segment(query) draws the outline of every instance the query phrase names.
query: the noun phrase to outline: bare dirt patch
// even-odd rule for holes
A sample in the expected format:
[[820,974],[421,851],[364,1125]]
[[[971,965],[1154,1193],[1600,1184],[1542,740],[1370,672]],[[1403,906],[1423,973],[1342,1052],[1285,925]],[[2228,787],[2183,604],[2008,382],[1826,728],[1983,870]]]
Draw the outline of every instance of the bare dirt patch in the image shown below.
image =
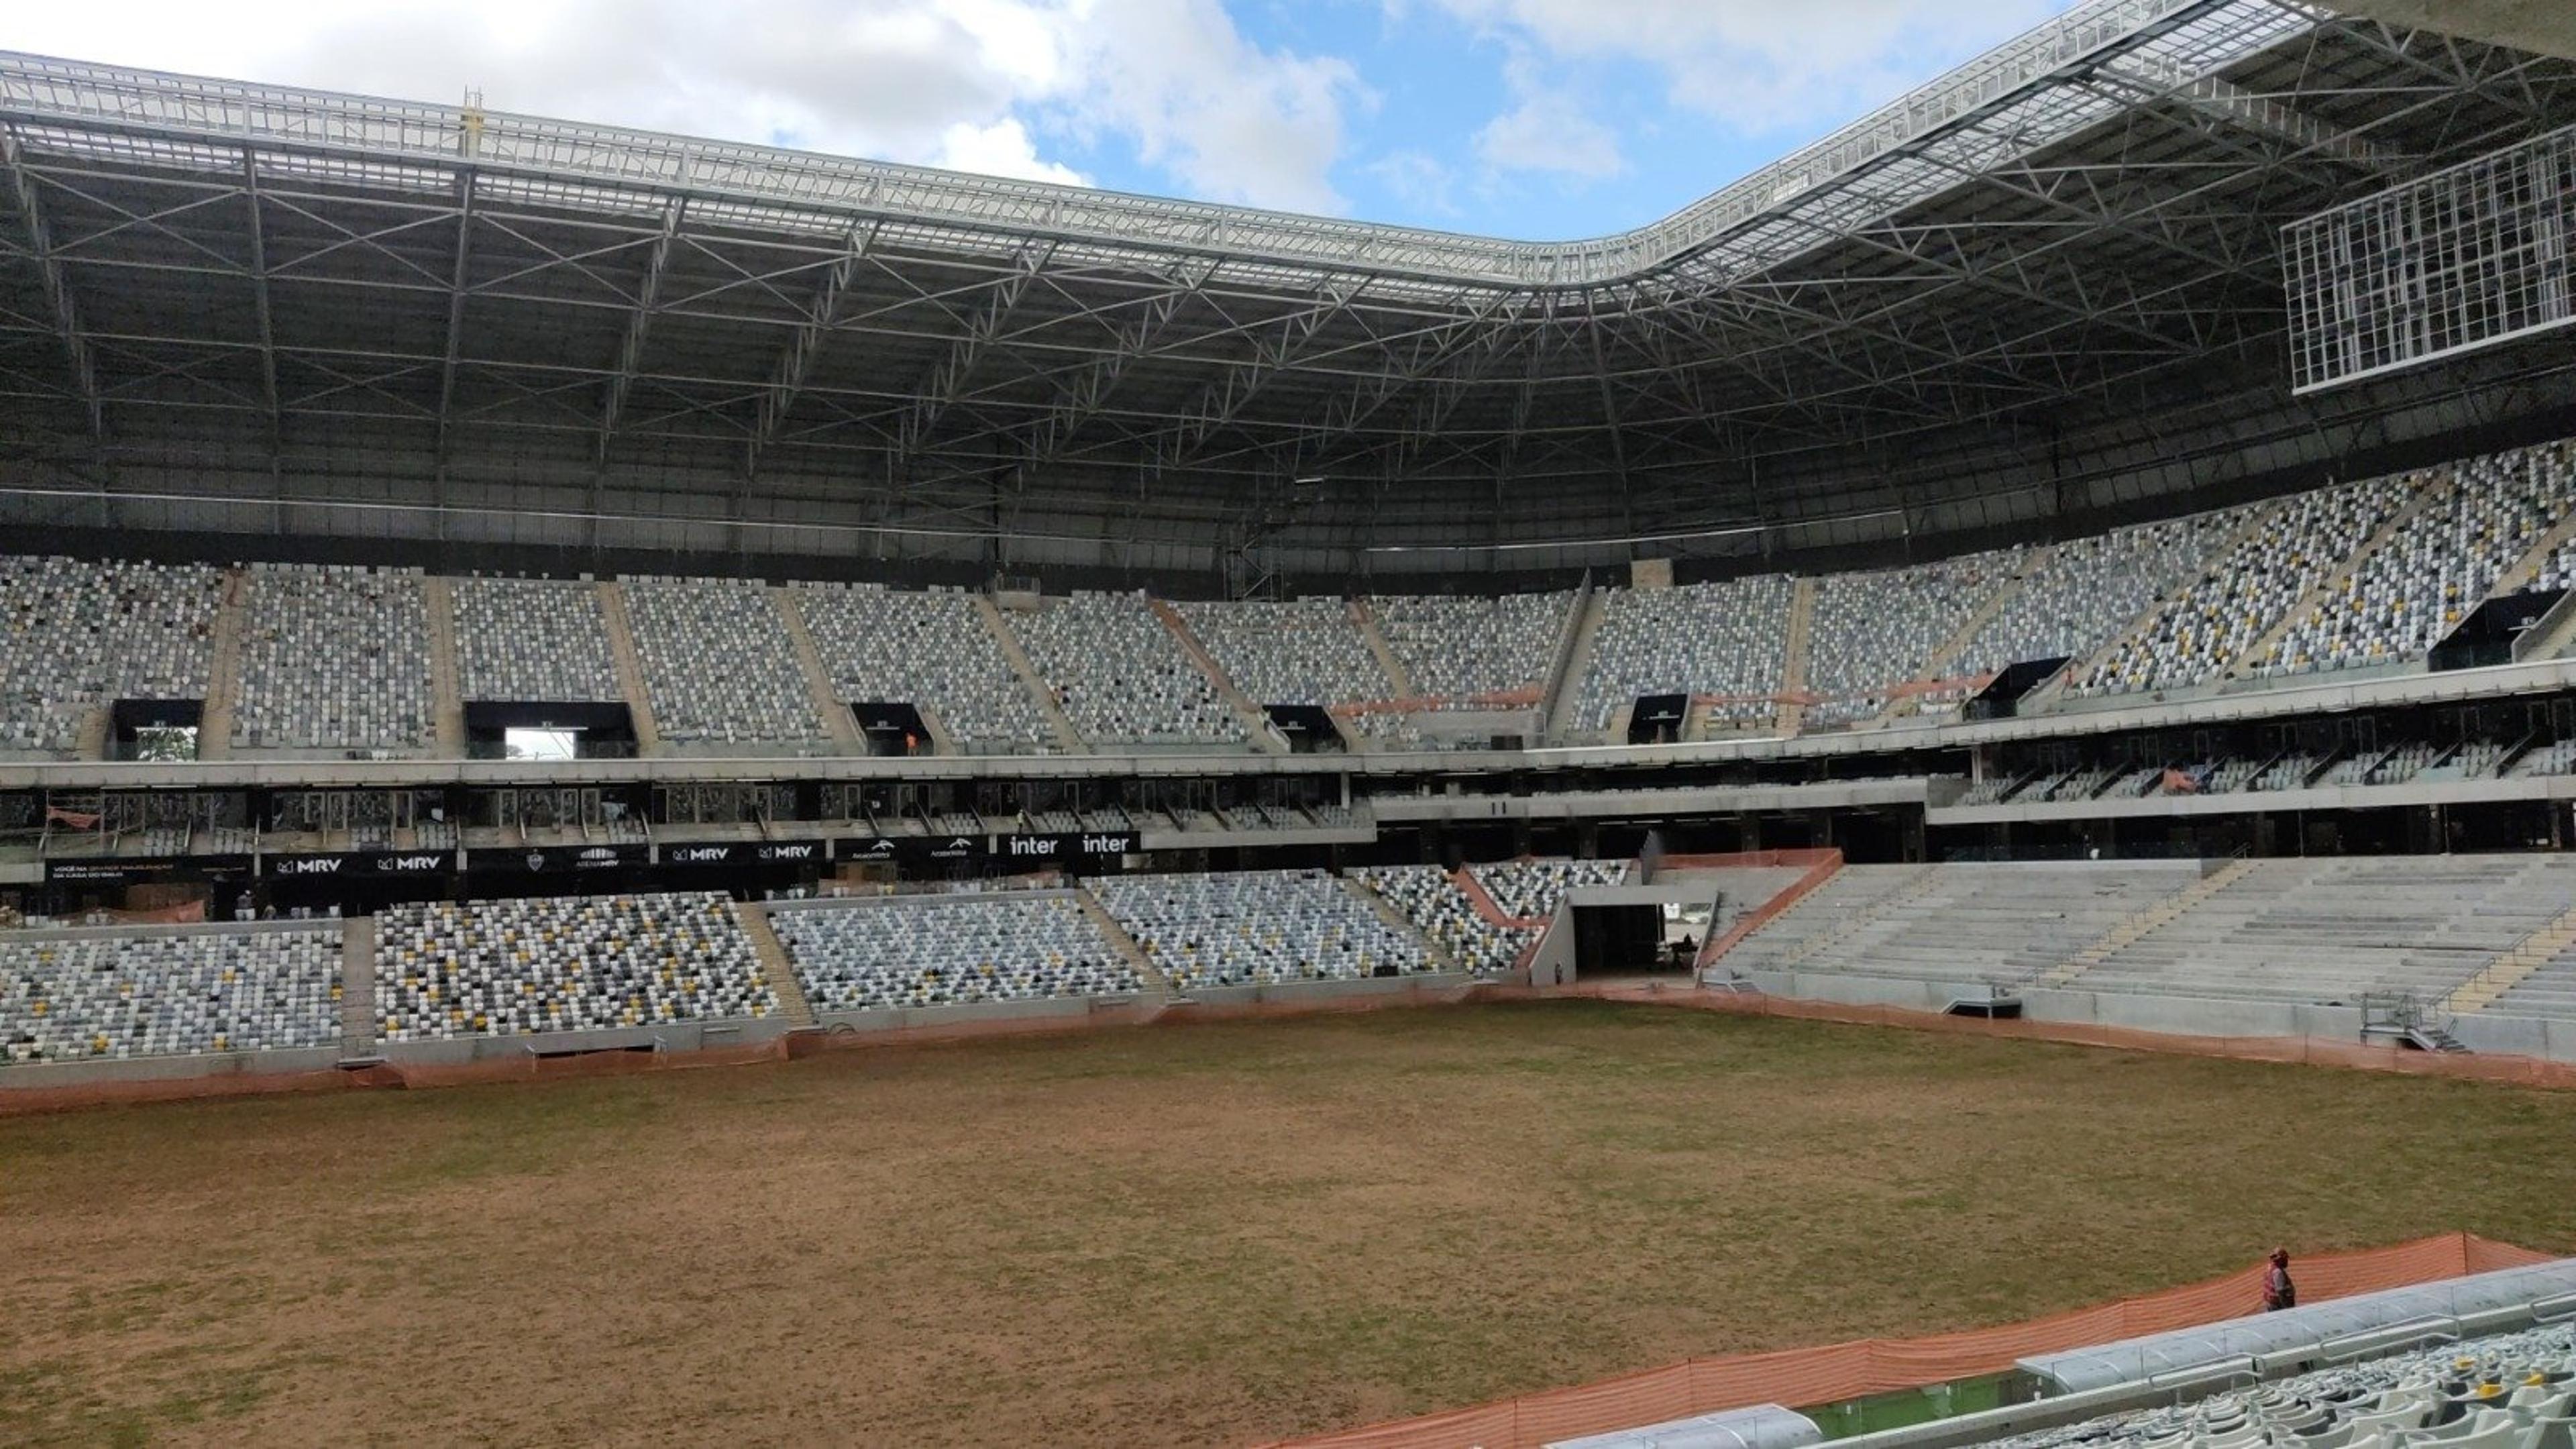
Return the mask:
[[2322,1250],[2462,1229],[2558,1252],[2576,1249],[2576,1094],[1576,1002],[1188,1027],[829,1056],[776,1066],[528,1086],[177,1104],[0,1122],[0,1251],[12,1288],[0,1321],[0,1443],[1230,1443],[1449,1406],[1697,1355],[1956,1328],[2049,1312],[2229,1270],[2278,1241]]

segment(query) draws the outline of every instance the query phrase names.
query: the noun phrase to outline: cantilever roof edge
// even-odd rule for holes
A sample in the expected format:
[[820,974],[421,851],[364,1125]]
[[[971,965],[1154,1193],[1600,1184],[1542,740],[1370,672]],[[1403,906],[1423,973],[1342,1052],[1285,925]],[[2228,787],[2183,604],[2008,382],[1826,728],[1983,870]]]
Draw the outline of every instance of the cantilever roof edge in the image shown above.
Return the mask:
[[868,214],[985,231],[1032,231],[1166,253],[1190,252],[1417,277],[1473,287],[1577,287],[1627,281],[1668,267],[1894,153],[2064,77],[2135,40],[2202,17],[2236,15],[2247,54],[2278,37],[2285,21],[2304,29],[2324,12],[2295,0],[2090,0],[1665,218],[1628,232],[1571,242],[1537,243],[1016,180],[484,110],[172,74],[0,51],[0,120],[67,133],[132,132],[280,152],[355,153],[382,160],[542,176],[578,189],[710,195],[790,210]]

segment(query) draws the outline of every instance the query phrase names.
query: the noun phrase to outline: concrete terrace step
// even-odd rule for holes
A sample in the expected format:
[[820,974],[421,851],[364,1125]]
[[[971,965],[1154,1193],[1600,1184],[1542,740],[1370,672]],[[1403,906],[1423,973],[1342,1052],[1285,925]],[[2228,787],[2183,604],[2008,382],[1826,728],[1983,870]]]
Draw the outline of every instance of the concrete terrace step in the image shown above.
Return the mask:
[[373,918],[352,917],[342,920],[343,949],[341,1011],[343,1033],[342,1054],[348,1058],[373,1055],[378,1038],[374,985],[375,928]]
[[830,738],[843,753],[858,755],[867,753],[867,744],[850,709],[836,698],[829,671],[824,665],[793,589],[774,584],[769,590],[792,652],[805,678],[813,706]]
[[1109,943],[1138,974],[1145,984],[1147,996],[1157,1004],[1168,1002],[1173,994],[1169,981],[1157,968],[1145,950],[1102,903],[1087,890],[1076,889],[1075,899]]
[[207,694],[200,720],[198,756],[199,760],[229,759],[240,684],[241,643],[246,613],[247,576],[241,568],[226,569],[214,625]]
[[2238,881],[2253,869],[2253,860],[2239,859],[2195,882],[2180,891],[2148,905],[2115,924],[2097,940],[2037,978],[2036,984],[2045,987],[2061,987],[2079,978],[2106,959],[2164,925],[2175,920]]
[[1052,688],[1039,672],[994,600],[988,594],[978,593],[973,596],[975,606],[985,625],[1037,705],[1060,747],[1068,752],[1081,753],[1088,748],[1070,722]]
[[2439,1010],[2455,1015],[2481,1012],[2535,974],[2576,941],[2576,907],[2572,907],[2499,956],[2441,1000]]
[[[1863,931],[1882,917],[1929,891],[1940,877],[1940,867],[1931,865],[1910,866],[1914,877],[1873,899],[1859,904],[1835,927],[1805,940],[1779,961],[1770,964],[1769,969],[1789,970]],[[1812,893],[1773,920],[1785,918],[1820,898]]]
[[439,755],[444,758],[462,758],[466,744],[460,668],[458,663],[452,586],[448,577],[432,575],[422,580],[423,605],[426,614],[433,697],[433,739]]
[[1184,655],[1205,675],[1237,715],[1254,747],[1267,753],[1286,753],[1286,747],[1270,724],[1268,713],[1249,697],[1198,638],[1178,610],[1162,599],[1151,599],[1148,605],[1175,639]]
[[609,642],[620,691],[630,711],[630,720],[636,735],[639,753],[650,756],[660,754],[661,742],[622,589],[613,582],[601,581],[596,586],[605,632]]
[[782,1015],[792,1028],[805,1029],[816,1026],[815,1017],[797,979],[791,962],[771,923],[765,906],[759,903],[746,903],[737,906],[736,913],[760,961],[768,984],[779,998]]

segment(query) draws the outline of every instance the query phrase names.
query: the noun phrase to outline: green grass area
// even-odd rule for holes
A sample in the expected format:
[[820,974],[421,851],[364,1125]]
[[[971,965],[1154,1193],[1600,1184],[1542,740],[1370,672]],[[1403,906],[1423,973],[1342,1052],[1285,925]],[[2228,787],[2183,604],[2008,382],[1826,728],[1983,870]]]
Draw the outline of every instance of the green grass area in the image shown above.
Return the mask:
[[2561,1252],[2576,1248],[2576,1093],[1568,1001],[1382,1013],[842,1053],[786,1065],[505,1087],[209,1102],[0,1121],[0,1246],[13,1286],[0,1326],[0,1443],[840,1442],[1196,1444],[1251,1441],[1583,1380],[1680,1358],[2003,1322],[2229,1271],[2279,1241],[2313,1251],[2463,1229]]

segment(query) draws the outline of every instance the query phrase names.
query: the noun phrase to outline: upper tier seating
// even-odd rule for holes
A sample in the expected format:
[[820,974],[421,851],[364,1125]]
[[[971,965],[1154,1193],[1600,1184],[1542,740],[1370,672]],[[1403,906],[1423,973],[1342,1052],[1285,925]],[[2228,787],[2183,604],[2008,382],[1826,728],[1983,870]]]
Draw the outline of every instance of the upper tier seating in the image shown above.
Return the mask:
[[1842,723],[1875,715],[1886,706],[1889,687],[1928,676],[1939,649],[1960,631],[1990,595],[2020,568],[2023,550],[1987,552],[1903,569],[1826,576],[1818,580],[1811,628],[1808,688],[1829,698],[1808,710],[1805,718],[1820,724]]
[[338,1046],[342,1036],[340,1013],[342,941],[336,929],[270,931],[216,930],[42,940],[0,939],[0,1062],[17,1063]]
[[1831,972],[1960,983],[2026,982],[2071,958],[2129,915],[2190,886],[2201,874],[2198,862],[2137,862],[2115,864],[1951,864],[1936,866],[1848,866],[1729,951],[1724,962],[1732,969]]
[[2198,579],[2167,598],[2135,634],[2125,636],[2076,670],[2070,692],[2083,696],[2153,691],[2194,685],[2219,675],[2405,506],[2421,479],[2394,476],[2304,494],[2258,513],[2249,512],[2236,541],[2206,564]]
[[2427,1002],[2444,996],[2576,901],[2576,859],[2554,856],[2452,856],[2259,861],[2225,889],[2111,954],[2081,977],[2084,990],[2298,1002],[2357,1002],[2365,992],[2408,992]]
[[2558,449],[2531,449],[2467,462],[2434,474],[2434,496],[2401,533],[2345,574],[2334,591],[2293,622],[2254,669],[2258,675],[2289,674],[2406,662],[2424,655],[2481,603],[2500,578],[2576,503],[2576,480]]
[[615,702],[623,696],[596,586],[589,583],[466,577],[452,584],[459,691],[466,701],[509,702]]
[[753,743],[802,744],[827,737],[773,597],[764,585],[750,581],[635,577],[621,583],[657,732],[667,744],[700,747]]
[[397,905],[376,916],[375,1003],[385,1041],[401,1042],[765,1017],[779,1006],[732,905],[721,893],[701,892]]
[[1319,705],[1383,699],[1396,692],[1350,616],[1347,601],[1321,596],[1281,601],[1191,602],[1174,606],[1216,663],[1256,705]]
[[1027,753],[1055,747],[1042,711],[986,624],[971,595],[951,590],[895,591],[874,585],[801,585],[798,600],[837,699],[854,702],[908,702],[931,709],[950,738],[968,752]]
[[1382,638],[1408,675],[1415,695],[1451,707],[1473,704],[1478,696],[1525,692],[1534,697],[1544,686],[1552,655],[1572,607],[1572,592],[1503,595],[1491,598],[1442,595],[1385,595],[1370,600]]
[[1578,695],[1577,724],[1586,729],[1608,729],[1619,711],[1642,695],[1669,693],[1752,697],[1752,702],[1717,709],[1724,718],[1750,722],[1770,719],[1775,709],[1767,700],[1781,689],[1792,582],[1785,575],[1761,575],[1729,581],[1661,589],[1606,590],[1604,611]]
[[1955,664],[1962,673],[1983,674],[2028,661],[2089,655],[2130,625],[2152,602],[2190,577],[2204,556],[2235,529],[2234,515],[2213,514],[2118,530],[2057,544],[2026,570],[2021,585],[1961,650]]
[[999,894],[985,896],[927,897],[860,905],[775,910],[771,923],[788,954],[810,1006],[820,1013],[1069,997],[1131,995],[1143,990],[1139,975],[1108,941],[1095,920],[1069,895]]
[[1064,600],[1050,600],[1036,613],[1014,615],[1010,620],[1034,666],[1051,685],[1076,732],[1095,745],[1243,744],[1246,740],[1244,725],[1141,594],[1079,592]]
[[88,712],[119,699],[202,699],[207,692],[215,618],[222,591],[222,571],[206,567],[81,562],[65,558],[0,556],[0,749],[63,753],[75,748]]
[[1156,969],[1179,990],[1424,972],[1431,966],[1419,939],[1393,929],[1337,879],[1319,870],[1291,870],[1105,877],[1092,882],[1093,893],[1146,952]]
[[2235,1387],[2190,1401],[2135,1409],[2056,1427],[1963,1442],[2003,1449],[2292,1449],[2398,1449],[2405,1445],[2463,1446],[2467,1449],[2569,1449],[2571,1405],[2576,1405],[2576,1325],[2560,1322],[2502,1334],[2404,1348],[2390,1356],[2334,1365],[2266,1384]]
[[240,655],[240,695],[236,707],[233,743],[247,748],[420,748],[430,740],[434,707],[427,612],[419,571],[326,566],[255,566],[251,571]]

